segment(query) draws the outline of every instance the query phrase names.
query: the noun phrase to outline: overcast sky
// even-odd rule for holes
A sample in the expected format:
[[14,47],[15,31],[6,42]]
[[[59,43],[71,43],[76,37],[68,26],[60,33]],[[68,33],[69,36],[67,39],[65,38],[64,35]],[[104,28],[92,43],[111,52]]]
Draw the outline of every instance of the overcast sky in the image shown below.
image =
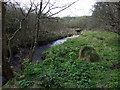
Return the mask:
[[[78,16],[91,15],[92,13],[91,8],[92,10],[94,3],[95,5],[95,0],[80,0],[74,4],[70,7],[60,13],[54,16],[64,17],[67,16]],[[67,5],[77,0],[50,0],[52,1],[50,2],[55,4],[55,6],[60,6]],[[27,4],[28,5],[29,4],[29,0],[16,0],[17,2],[21,2]],[[54,10],[50,11],[53,13],[54,13],[58,11],[58,9]],[[36,0],[36,2],[39,2],[41,0]],[[45,1],[49,1],[47,0],[42,0]],[[55,2],[57,3],[54,3]]]
[[[67,9],[63,11],[57,15],[55,16],[61,16],[59,17],[68,16],[78,16],[91,15],[92,13],[91,8],[92,10],[94,3],[95,5],[95,1],[93,0],[80,0]],[[65,1],[68,2],[66,1],[72,2],[76,0],[62,0],[63,2]],[[62,5],[62,2],[61,3]]]
[[[95,5],[95,1],[93,0],[80,0],[67,9],[63,11],[57,15],[55,15],[60,17],[69,16],[78,16],[91,15],[92,13],[91,8],[92,10],[94,3]],[[56,5],[59,5],[68,4],[73,2],[77,0],[59,0],[57,0],[62,2],[58,2],[60,3]],[[53,12],[55,12],[54,10]]]
[[[92,15],[92,13],[91,9],[93,9],[93,5],[97,2],[96,1],[102,2],[100,1],[105,2],[119,2],[120,0],[80,0],[74,4],[70,7],[68,8],[56,15],[54,15],[59,17],[72,16],[87,16]],[[50,3],[54,4],[55,7],[58,6],[56,7],[61,6],[68,5],[73,2],[77,0],[50,0]],[[11,0],[14,1],[21,2],[27,5],[29,5],[29,2],[30,0]],[[54,13],[60,10],[61,9],[55,9],[50,11],[52,12],[50,13]],[[40,0],[31,0],[32,1],[36,2],[40,2]],[[48,2],[48,0],[43,0],[44,2]],[[48,8],[47,7],[45,11],[47,11]]]

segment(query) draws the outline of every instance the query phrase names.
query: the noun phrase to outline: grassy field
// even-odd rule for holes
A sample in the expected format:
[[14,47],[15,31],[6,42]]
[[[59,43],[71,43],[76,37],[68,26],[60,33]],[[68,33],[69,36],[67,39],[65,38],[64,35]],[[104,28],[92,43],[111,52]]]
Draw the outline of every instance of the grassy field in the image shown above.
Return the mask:
[[[119,82],[120,81],[118,77],[120,77],[120,74],[118,66],[120,66],[119,58],[120,48],[119,49],[120,41],[120,36],[119,36],[115,33],[103,31],[83,31],[81,35],[80,36],[76,38],[70,39],[64,43],[56,46],[42,53],[46,55],[46,59],[40,64],[39,65],[37,61],[35,64],[27,63],[28,59],[25,59],[24,66],[25,69],[21,72],[20,73],[16,73],[16,76],[3,87],[7,88],[12,88],[14,87],[23,88],[27,87],[32,88],[78,88],[116,88],[120,87]],[[101,61],[97,62],[90,62],[84,59],[78,59],[80,50],[85,46],[90,46],[94,48],[97,52],[101,58]]]

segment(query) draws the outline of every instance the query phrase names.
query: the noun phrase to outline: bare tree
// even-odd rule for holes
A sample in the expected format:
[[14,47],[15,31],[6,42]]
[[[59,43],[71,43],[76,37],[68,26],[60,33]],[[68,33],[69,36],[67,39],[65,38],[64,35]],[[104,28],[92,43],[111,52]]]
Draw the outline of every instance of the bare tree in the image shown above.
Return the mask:
[[[37,18],[36,23],[35,34],[34,45],[31,52],[29,59],[29,62],[32,62],[33,57],[35,52],[35,50],[37,43],[39,33],[40,29],[40,26],[41,20],[43,17],[43,15],[47,15],[47,17],[51,17],[57,14],[58,14],[64,10],[68,8],[80,0],[77,0],[67,5],[61,6],[62,7],[54,6],[54,4],[51,4],[50,1],[51,0],[49,0],[45,3],[44,4],[43,0],[39,1],[41,2],[35,4],[34,2],[34,6],[35,10],[34,8],[36,15],[36,20]],[[52,10],[57,9],[59,8],[61,10],[56,11],[58,12],[52,13],[51,12]],[[48,8],[48,9],[46,12],[45,9]]]
[[[22,22],[25,21],[28,16],[32,10],[33,3],[32,1],[28,10],[27,8],[27,13],[24,13],[22,7],[19,6],[19,3],[15,2],[19,7],[20,10],[23,16],[24,17],[20,20],[19,21],[19,28],[15,31],[11,37],[8,37],[7,35],[8,40],[8,44],[9,54],[10,55],[8,61],[10,62],[12,56],[11,43],[11,42],[18,33],[22,28]],[[15,8],[17,7],[12,7]],[[14,6],[14,5],[13,4],[13,6]]]
[[[33,58],[35,52],[36,44],[37,46],[38,37],[41,26],[40,27],[41,22],[41,18],[42,20],[45,14],[47,17],[48,18],[53,16],[59,13],[68,8],[78,1],[80,0],[77,0],[67,5],[61,6],[62,7],[54,6],[55,3],[52,4],[50,1],[51,0],[46,1],[48,2],[43,2],[43,0],[42,0],[39,2],[35,3],[35,2],[30,0],[30,5],[29,9],[26,5],[24,5],[25,9],[25,13],[23,10],[23,6],[19,6],[21,5],[19,3],[15,1],[14,3],[18,6],[20,10],[22,15],[23,15],[23,17],[20,21],[19,19],[19,28],[16,30],[15,31],[11,37],[7,36],[8,40],[8,47],[9,53],[9,57],[8,61],[10,62],[12,56],[11,43],[11,42],[22,28],[22,24],[24,20],[25,21],[28,16],[31,12],[35,12],[36,13],[36,17],[35,30],[34,40],[34,44],[33,46],[29,57],[30,61],[31,62]],[[59,8],[59,10],[57,12],[53,13],[51,13],[52,10],[57,9]],[[13,8],[16,8],[14,4],[13,3]]]

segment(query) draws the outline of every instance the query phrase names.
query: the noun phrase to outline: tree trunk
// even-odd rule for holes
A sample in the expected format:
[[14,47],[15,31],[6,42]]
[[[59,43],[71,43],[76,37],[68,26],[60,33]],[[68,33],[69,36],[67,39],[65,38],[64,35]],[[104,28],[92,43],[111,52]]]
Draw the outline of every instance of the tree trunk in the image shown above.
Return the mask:
[[3,77],[7,80],[8,80],[12,79],[13,75],[12,69],[10,68],[10,64],[8,62],[8,58],[7,45],[7,40],[6,33],[4,25],[5,21],[4,23],[5,19],[5,3],[4,2],[0,2],[0,9],[1,15],[0,13],[1,17],[1,24],[2,24],[0,28],[2,29],[2,77]]
[[32,62],[34,55],[37,44],[39,32],[40,24],[39,15],[37,18],[37,24],[35,34],[34,45],[32,49],[31,53],[29,57],[29,62]]
[[40,27],[40,22],[41,24],[40,20],[42,12],[42,10],[43,0],[41,0],[40,4],[40,8],[38,14],[36,10],[37,16],[36,20],[37,19],[36,23],[37,21],[36,25],[37,24],[35,28],[36,32],[35,30],[35,33],[34,45],[31,52],[31,53],[29,57],[29,62],[32,62],[35,52],[35,51],[37,44],[38,38]]

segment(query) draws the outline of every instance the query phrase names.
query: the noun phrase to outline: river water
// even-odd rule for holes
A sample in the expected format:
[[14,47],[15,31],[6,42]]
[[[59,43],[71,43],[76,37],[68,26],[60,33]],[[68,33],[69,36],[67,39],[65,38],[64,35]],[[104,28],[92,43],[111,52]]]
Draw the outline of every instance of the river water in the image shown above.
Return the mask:
[[[40,46],[37,46],[35,52],[32,62],[34,63],[37,59],[38,60],[41,62],[43,61],[41,57],[43,51],[45,51],[49,49],[50,49],[50,48],[63,43],[69,39],[72,38],[78,37],[80,35],[75,35],[61,39],[55,41],[49,44]],[[14,56],[12,62],[12,66],[18,68],[19,68],[19,65],[16,64],[21,63],[21,60],[25,59],[23,58],[28,58],[30,50],[28,48],[24,48],[24,54],[23,52],[20,56],[20,53],[15,55]],[[16,61],[17,59],[17,63]]]
[[43,51],[50,49],[50,48],[63,43],[69,39],[72,38],[78,37],[80,35],[74,35],[70,37],[68,37],[61,39],[55,41],[50,44],[44,45],[36,48],[36,51],[34,55],[33,61],[34,63],[37,59],[38,60],[42,61],[42,58],[39,56],[41,56]]

